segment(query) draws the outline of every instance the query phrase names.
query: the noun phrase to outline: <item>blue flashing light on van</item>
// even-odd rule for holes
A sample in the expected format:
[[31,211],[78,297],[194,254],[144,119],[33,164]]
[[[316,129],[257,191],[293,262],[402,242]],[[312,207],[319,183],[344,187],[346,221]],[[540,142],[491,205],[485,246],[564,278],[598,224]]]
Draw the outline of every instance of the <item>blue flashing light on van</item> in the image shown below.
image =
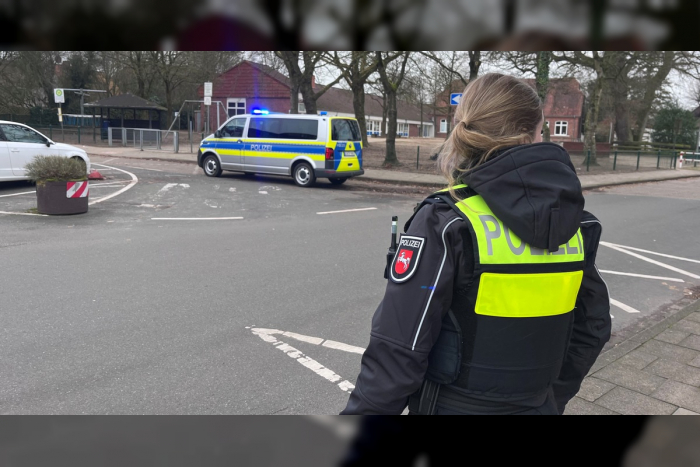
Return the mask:
[[269,113],[270,112],[266,109],[253,109],[252,112],[252,114],[259,115],[268,115]]

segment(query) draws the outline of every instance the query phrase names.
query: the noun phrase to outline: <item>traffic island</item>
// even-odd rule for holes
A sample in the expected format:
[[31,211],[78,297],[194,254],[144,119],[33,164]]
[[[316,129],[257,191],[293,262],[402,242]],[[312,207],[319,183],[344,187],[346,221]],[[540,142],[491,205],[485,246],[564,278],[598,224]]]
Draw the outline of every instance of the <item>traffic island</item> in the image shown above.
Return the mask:
[[27,177],[36,182],[37,208],[38,213],[49,215],[67,215],[84,213],[88,211],[88,204],[89,184],[84,164],[79,161],[59,156],[38,156],[25,166]]

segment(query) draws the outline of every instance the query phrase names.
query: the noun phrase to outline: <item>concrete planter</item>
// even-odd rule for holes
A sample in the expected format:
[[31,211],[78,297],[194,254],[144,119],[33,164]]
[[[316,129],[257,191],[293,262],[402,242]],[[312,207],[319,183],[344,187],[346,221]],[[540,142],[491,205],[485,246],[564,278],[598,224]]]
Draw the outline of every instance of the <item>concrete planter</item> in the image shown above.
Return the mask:
[[[70,197],[69,188],[69,182],[64,181],[62,182],[37,182],[36,188],[37,198],[37,209],[39,213],[51,215],[61,215],[80,214],[88,211],[88,206],[87,185],[85,188],[85,196],[81,197]],[[80,195],[80,191],[76,194]]]

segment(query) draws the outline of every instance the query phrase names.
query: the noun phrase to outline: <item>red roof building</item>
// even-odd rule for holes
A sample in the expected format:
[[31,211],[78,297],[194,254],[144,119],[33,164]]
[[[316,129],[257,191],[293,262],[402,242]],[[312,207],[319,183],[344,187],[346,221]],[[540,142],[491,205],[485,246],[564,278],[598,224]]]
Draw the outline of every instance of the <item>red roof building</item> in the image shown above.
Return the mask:
[[[281,73],[265,65],[249,61],[244,61],[221,74],[212,83],[212,104],[210,110],[210,126],[212,130],[231,116],[250,113],[255,109],[262,109],[278,113],[289,113],[291,104],[290,93],[291,86],[288,78]],[[432,123],[429,119],[427,108],[423,114],[418,107],[400,100],[397,104],[398,116],[398,132],[400,136],[419,137],[421,122],[427,137],[431,134]],[[317,100],[317,108],[319,112],[324,111],[331,116],[344,116],[355,117],[352,91],[340,88],[332,87]],[[383,110],[382,97],[366,94],[365,101],[365,115],[368,133],[377,136],[384,135],[381,126]],[[198,131],[202,130],[206,114],[205,106],[201,106],[200,119],[197,123]],[[204,89],[202,85],[197,90],[199,99],[203,99]],[[299,113],[306,113],[300,95]]]
[[[547,95],[544,104],[544,116],[550,128],[550,138],[552,142],[570,142],[582,140],[582,130],[584,95],[576,78],[563,78],[561,79],[551,79]],[[465,87],[460,79],[453,81],[450,91],[447,89],[436,97],[434,106],[431,110],[431,115],[435,122],[436,137],[445,137],[448,132],[447,121],[454,118],[455,106],[450,106],[450,93],[462,93]],[[535,79],[524,79],[525,82],[535,88]]]

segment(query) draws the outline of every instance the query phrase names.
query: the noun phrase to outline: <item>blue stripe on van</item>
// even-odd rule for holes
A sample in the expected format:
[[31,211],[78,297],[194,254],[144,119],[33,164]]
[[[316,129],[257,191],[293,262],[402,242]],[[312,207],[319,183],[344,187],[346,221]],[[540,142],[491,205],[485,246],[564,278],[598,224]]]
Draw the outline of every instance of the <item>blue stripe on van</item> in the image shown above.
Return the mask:
[[[274,152],[297,153],[321,155],[325,153],[325,147],[316,145],[291,144],[277,143],[266,143],[264,142],[260,143],[252,141],[245,141],[245,150],[252,150],[250,145],[271,146],[271,150],[268,152]],[[217,144],[217,148],[224,149],[241,149],[241,144],[235,143],[219,142]],[[268,151],[259,151],[263,153]]]

